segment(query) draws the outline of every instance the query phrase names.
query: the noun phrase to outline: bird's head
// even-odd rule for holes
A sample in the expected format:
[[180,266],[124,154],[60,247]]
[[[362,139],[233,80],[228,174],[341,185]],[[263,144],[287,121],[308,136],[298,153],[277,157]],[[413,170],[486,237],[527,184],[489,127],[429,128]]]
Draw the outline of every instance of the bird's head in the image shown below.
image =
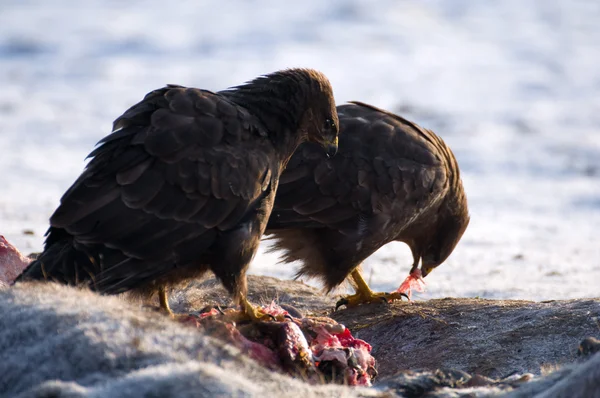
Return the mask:
[[312,129],[308,129],[308,141],[314,142],[320,144],[325,150],[328,157],[333,157],[338,152],[338,140],[339,124],[336,113],[330,114],[327,116],[322,116],[322,120],[320,129],[313,126]]
[[307,109],[302,118],[300,130],[306,134],[306,140],[323,146],[328,156],[333,156],[337,153],[338,145],[339,123],[332,87],[328,79],[322,74],[315,71],[311,71],[311,82],[307,97],[310,98]]
[[470,219],[468,215],[465,217],[454,216],[442,219],[438,226],[438,228],[432,239],[422,252],[421,257],[421,274],[424,277],[448,258],[458,243],[467,227]]
[[441,264],[449,257],[462,237],[470,221],[466,200],[463,195],[460,201],[455,201],[450,207],[446,202],[441,206],[434,223],[430,224],[430,228],[425,228],[425,232],[409,244],[413,255],[414,261],[411,272],[417,268],[420,260],[421,264],[421,275],[424,277]]
[[314,142],[324,147],[330,157],[337,152],[339,124],[332,87],[327,77],[322,73],[312,69],[300,68],[289,68],[258,77],[247,83],[219,92],[238,104],[243,106],[252,113],[260,118],[270,132],[273,140],[282,143],[285,147],[288,138],[292,138],[292,150],[296,149],[297,145],[305,141]]

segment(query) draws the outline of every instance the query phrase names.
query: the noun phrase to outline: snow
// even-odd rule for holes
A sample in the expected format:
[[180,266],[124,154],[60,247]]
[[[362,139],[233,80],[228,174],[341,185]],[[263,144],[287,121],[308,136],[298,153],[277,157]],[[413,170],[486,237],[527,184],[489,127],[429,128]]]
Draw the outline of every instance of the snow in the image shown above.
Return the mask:
[[[470,226],[452,256],[426,278],[427,291],[416,298],[471,296],[541,300],[598,296],[600,281],[600,247],[597,229],[600,225],[600,29],[600,3],[595,1],[543,0],[468,1],[346,0],[287,2],[241,0],[224,2],[188,1],[181,2],[92,0],[84,1],[3,0],[0,17],[0,233],[24,252],[40,251],[48,219],[62,195],[80,173],[94,144],[109,132],[112,120],[150,91],[169,82],[217,90],[246,81],[258,75],[291,66],[309,66],[325,72],[333,83],[337,102],[359,100],[396,111],[441,135],[452,146],[461,167],[472,216]],[[375,289],[394,291],[409,272],[411,260],[407,247],[399,243],[385,246],[364,264],[365,276]],[[277,256],[260,252],[251,267],[251,273],[290,278],[295,267],[276,264]]]

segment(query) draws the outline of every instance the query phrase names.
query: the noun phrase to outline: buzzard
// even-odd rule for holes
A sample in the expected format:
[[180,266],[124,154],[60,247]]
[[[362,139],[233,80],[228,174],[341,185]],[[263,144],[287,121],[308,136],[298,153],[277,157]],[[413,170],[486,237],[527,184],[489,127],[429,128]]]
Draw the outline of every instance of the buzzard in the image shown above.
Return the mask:
[[172,85],[151,92],[114,122],[112,133],[100,141],[83,173],[65,193],[58,208],[51,217],[43,253],[19,276],[18,280],[51,280],[66,284],[85,285],[103,294],[115,294],[131,290],[147,295],[158,291],[161,307],[171,315],[165,287],[201,276],[207,269],[214,273],[252,319],[262,317],[246,299],[246,271],[255,254],[272,208],[280,175],[298,145],[307,140],[325,147],[328,157],[337,151],[338,119],[330,83],[324,75],[311,69],[288,69],[257,78],[245,84],[218,92]]
[[456,160],[451,150],[436,134],[394,114],[360,102],[354,102],[337,107],[341,131],[338,155],[334,158],[325,157],[316,146],[309,143],[302,145],[293,156],[280,180],[273,211],[269,220],[266,232],[274,242],[272,250],[283,250],[282,262],[299,261],[303,263],[297,276],[320,277],[328,291],[341,284],[349,274],[356,289],[356,294],[342,299],[337,305],[352,305],[382,299],[401,299],[401,293],[373,293],[358,270],[361,263],[382,246],[393,241],[405,242],[411,249],[414,260],[410,276],[426,275],[447,259],[462,236],[469,222],[467,202]]

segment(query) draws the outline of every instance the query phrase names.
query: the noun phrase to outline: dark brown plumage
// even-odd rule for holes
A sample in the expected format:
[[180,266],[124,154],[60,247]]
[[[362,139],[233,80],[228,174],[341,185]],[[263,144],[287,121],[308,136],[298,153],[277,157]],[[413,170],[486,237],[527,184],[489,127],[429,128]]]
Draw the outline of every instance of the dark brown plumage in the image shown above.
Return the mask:
[[338,121],[331,87],[325,75],[309,69],[289,69],[258,78],[246,84],[216,93],[204,90],[171,85],[150,93],[115,121],[113,130],[90,155],[92,159],[83,173],[62,198],[60,205],[51,218],[44,251],[17,280],[46,279],[68,284],[85,284],[102,293],[114,294],[132,290],[144,292],[199,276],[210,268],[234,296],[244,296],[246,289],[245,272],[255,253],[272,207],[280,173],[299,144],[307,140],[326,146],[332,154],[337,150]]
[[466,199],[455,158],[448,146],[434,133],[398,116],[366,104],[357,102],[337,107],[340,123],[340,142],[338,156],[328,159],[314,144],[304,144],[297,150],[280,179],[280,184],[266,233],[275,241],[274,250],[283,249],[283,262],[303,261],[298,274],[322,278],[328,291],[338,285],[369,256],[382,246],[392,241],[402,241],[410,246],[414,259],[412,272],[416,270],[421,259],[423,277],[443,262],[451,253],[468,225],[469,219]]

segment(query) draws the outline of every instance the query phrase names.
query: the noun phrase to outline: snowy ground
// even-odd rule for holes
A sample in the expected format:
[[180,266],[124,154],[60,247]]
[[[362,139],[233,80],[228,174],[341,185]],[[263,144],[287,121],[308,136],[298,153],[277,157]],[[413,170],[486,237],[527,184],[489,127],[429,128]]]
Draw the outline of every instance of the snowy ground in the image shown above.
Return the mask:
[[[197,1],[131,1],[1,0],[0,11],[0,233],[26,253],[41,249],[48,219],[60,197],[79,174],[93,145],[110,130],[112,120],[147,92],[170,82],[217,90],[287,66],[310,66],[324,71],[333,82],[337,102],[360,100],[399,112],[440,134],[453,148],[461,166],[472,213],[471,225],[451,258],[427,278],[428,292],[419,297],[468,296],[503,298],[554,299],[599,296],[600,286],[600,105],[600,2],[564,0],[479,0],[364,1],[355,0],[255,1],[245,0],[221,2]],[[385,246],[365,264],[366,275],[376,289],[395,289],[408,272],[411,257],[403,244]],[[260,254],[252,265],[251,273],[290,277],[294,267],[276,265],[276,256]]]

